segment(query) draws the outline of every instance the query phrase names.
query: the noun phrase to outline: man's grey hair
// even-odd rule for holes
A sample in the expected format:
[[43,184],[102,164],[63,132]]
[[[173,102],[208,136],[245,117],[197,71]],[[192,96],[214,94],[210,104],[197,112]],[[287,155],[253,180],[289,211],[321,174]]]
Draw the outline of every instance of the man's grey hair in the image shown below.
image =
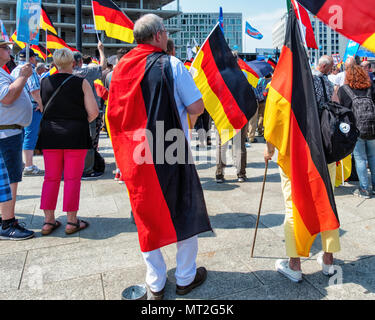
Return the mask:
[[323,67],[324,66],[328,66],[333,64],[333,58],[329,56],[325,55],[323,55],[319,60],[318,65]]
[[46,67],[44,63],[37,63],[36,70],[37,72],[42,69],[46,69]]
[[136,20],[133,31],[134,37],[138,44],[148,43],[148,42],[152,41],[153,37],[157,32],[164,31],[165,27],[163,23],[163,19],[158,16],[154,14],[147,14]]

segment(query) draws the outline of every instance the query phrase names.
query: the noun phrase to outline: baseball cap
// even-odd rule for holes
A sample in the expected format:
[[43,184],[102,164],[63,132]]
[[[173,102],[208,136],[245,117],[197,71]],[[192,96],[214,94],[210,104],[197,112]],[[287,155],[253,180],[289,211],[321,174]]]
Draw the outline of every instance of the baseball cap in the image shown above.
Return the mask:
[[[22,58],[26,58],[26,48],[22,49],[19,53],[19,57]],[[31,57],[36,56],[35,52],[31,49],[29,47],[29,57]]]

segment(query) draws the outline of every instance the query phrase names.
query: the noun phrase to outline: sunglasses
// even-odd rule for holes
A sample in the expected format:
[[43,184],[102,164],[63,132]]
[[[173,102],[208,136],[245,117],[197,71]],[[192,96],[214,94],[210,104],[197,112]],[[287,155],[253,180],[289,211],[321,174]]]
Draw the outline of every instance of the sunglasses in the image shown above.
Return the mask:
[[10,51],[11,50],[9,46],[5,45],[7,46],[0,46],[1,49],[4,49]]

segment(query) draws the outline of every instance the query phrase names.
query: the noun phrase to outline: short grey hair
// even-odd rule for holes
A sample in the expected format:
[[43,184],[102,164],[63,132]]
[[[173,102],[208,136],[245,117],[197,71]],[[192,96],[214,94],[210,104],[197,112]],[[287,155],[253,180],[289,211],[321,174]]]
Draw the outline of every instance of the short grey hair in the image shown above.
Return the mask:
[[74,60],[72,51],[67,48],[64,48],[56,50],[55,51],[53,54],[53,60],[58,69],[63,69],[70,66],[73,62]]
[[138,44],[148,43],[148,42],[152,41],[154,35],[161,31],[165,31],[165,27],[163,23],[163,19],[158,16],[154,14],[147,14],[136,20],[133,31],[134,37]]
[[328,66],[333,64],[333,58],[329,56],[325,55],[323,55],[319,60],[318,65],[321,66]]
[[46,69],[46,67],[44,63],[37,63],[36,70],[37,71],[41,70],[42,69]]

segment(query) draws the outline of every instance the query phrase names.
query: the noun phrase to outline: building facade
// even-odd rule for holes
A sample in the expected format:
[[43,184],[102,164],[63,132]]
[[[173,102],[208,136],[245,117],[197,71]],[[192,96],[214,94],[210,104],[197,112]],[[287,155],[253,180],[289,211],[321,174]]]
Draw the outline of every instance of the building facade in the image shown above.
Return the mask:
[[[315,37],[317,43],[318,49],[310,49],[308,50],[311,62],[315,62],[323,55],[340,54],[340,57],[343,58],[346,48],[348,41],[348,39],[336,32],[313,15],[309,13],[310,18]],[[273,47],[276,48],[281,49],[284,43],[285,39],[286,28],[288,17],[286,13],[280,20],[275,23],[272,34],[273,38]]]
[[[42,2],[44,7],[52,22],[57,30],[59,36],[65,40],[71,46],[76,47],[76,43],[75,35],[76,31],[75,16],[75,0],[47,0]],[[171,0],[129,0],[123,1],[113,0],[134,23],[142,14],[153,13],[167,20],[180,14],[179,7],[179,0],[175,1]],[[7,32],[11,35],[16,28],[16,0],[0,0],[0,18],[4,23]],[[106,55],[115,54],[118,49],[124,47],[132,48],[135,44],[128,44],[112,38],[106,37],[103,32],[100,36],[105,46]],[[94,33],[82,33],[82,51],[86,54],[95,54],[97,43],[97,35]],[[94,24],[91,4],[91,0],[81,0],[82,4],[82,24]],[[172,35],[180,30],[176,28],[170,28],[168,30]],[[45,42],[45,32],[41,31],[41,43]],[[163,7],[169,4],[173,9],[164,10]]]
[[[186,60],[186,51],[188,43],[193,47],[194,45],[194,38],[200,47],[201,46],[218,21],[219,13],[196,12],[198,13],[183,13],[166,21],[166,26],[173,30],[181,30],[180,32],[176,32],[170,36],[174,40],[176,48],[176,56],[182,60]],[[224,31],[225,37],[230,48],[242,52],[242,35],[243,31],[242,24],[242,13],[223,13],[224,23]]]

